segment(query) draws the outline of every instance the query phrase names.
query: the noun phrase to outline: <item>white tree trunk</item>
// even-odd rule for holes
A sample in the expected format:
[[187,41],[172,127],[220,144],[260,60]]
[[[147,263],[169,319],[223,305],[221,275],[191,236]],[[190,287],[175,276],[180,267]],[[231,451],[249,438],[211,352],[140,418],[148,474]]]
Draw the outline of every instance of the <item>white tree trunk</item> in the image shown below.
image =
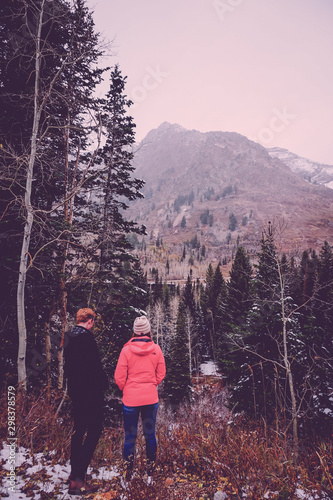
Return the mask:
[[190,377],[192,377],[192,342],[191,325],[192,327],[191,315],[189,311],[187,311],[186,316],[186,323],[187,329],[188,343],[189,363],[189,369]]
[[38,133],[41,113],[41,108],[39,105],[39,85],[41,62],[41,33],[45,1],[43,0],[41,5],[37,27],[35,65],[34,111],[31,140],[31,148],[26,178],[24,206],[26,211],[26,220],[24,228],[24,235],[21,249],[17,295],[17,316],[19,341],[17,365],[18,369],[18,382],[19,386],[26,390],[27,383],[26,376],[26,358],[27,336],[25,317],[25,289],[31,233],[34,220],[34,214],[31,202],[31,195],[33,174],[37,150]]
[[286,371],[286,375],[288,380],[291,399],[292,422],[293,436],[293,444],[295,456],[295,459],[297,459],[298,453],[298,438],[297,415],[297,405],[294,387],[293,374],[292,374],[290,362],[288,356],[287,331],[287,324],[288,318],[286,315],[285,307],[284,284],[281,269],[280,263],[277,258],[277,264],[279,276],[280,286],[280,296],[282,313],[283,329],[283,358]]

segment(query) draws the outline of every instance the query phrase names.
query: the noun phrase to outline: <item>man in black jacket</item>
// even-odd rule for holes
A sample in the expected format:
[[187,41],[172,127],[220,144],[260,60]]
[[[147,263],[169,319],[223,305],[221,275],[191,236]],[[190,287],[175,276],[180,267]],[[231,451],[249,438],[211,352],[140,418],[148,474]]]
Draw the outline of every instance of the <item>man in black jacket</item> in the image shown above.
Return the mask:
[[102,366],[96,342],[90,330],[93,326],[96,315],[92,309],[85,308],[78,311],[76,317],[76,326],[66,334],[66,345],[64,353],[65,361],[65,376],[68,382],[68,390],[73,406],[74,430],[71,441],[71,470],[69,490],[69,494],[77,494],[96,492],[97,487],[86,482],[85,478],[87,469],[99,439],[102,432],[104,397],[104,392],[108,387],[108,380]]

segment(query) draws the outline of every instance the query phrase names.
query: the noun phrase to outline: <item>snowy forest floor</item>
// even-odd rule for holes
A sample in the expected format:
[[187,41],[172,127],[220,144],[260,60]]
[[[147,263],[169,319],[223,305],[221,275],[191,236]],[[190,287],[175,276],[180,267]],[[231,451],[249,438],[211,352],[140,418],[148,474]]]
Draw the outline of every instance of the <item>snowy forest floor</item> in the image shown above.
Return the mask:
[[[248,422],[241,416],[234,416],[227,408],[228,393],[221,385],[221,381],[207,366],[201,378],[195,381],[194,401],[191,406],[185,405],[175,415],[161,403],[158,415],[157,433],[158,443],[158,458],[153,485],[146,485],[144,440],[140,431],[136,449],[136,473],[130,484],[124,487],[122,457],[123,432],[121,422],[105,428],[88,471],[92,476],[91,482],[99,486],[99,492],[85,497],[97,500],[188,500],[269,499],[284,500],[295,499],[312,500],[333,498],[333,471],[332,442],[317,439],[313,436],[301,442],[298,461],[294,460],[290,439],[283,431],[282,423],[280,428],[267,426],[262,422]],[[60,395],[53,393],[49,401],[44,393],[30,396],[21,402],[17,418],[17,445],[15,453],[16,486],[9,492],[10,450],[8,443],[5,398],[1,399],[1,410],[0,491],[2,497],[12,499],[58,500],[75,499],[80,497],[68,495],[69,458],[71,430],[70,405],[65,403],[58,414]]]

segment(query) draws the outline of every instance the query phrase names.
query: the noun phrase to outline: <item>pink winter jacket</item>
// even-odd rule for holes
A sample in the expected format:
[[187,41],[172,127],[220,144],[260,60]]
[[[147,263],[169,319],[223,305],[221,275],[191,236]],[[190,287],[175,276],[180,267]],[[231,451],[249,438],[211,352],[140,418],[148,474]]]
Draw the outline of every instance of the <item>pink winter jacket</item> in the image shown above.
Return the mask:
[[164,357],[160,347],[156,344],[147,336],[132,337],[123,347],[119,357],[115,373],[115,380],[120,390],[123,390],[123,403],[127,406],[139,406],[153,404],[158,402],[157,386],[161,383],[165,376],[166,370]]

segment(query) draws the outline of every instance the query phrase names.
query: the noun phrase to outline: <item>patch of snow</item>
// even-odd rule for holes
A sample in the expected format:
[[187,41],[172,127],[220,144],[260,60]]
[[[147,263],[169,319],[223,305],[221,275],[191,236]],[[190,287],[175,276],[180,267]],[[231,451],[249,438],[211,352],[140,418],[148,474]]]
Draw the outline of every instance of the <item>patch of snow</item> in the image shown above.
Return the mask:
[[297,488],[295,492],[295,497],[299,499],[306,500],[316,500],[320,498],[317,493],[314,492],[312,493],[305,492],[303,489],[299,488]]
[[212,375],[216,376],[220,376],[220,374],[218,372],[216,363],[211,360],[210,361],[200,364],[200,371],[204,376],[208,376]]
[[[7,498],[11,500],[25,500],[31,497],[31,491],[29,495],[20,490],[28,483],[30,476],[42,470],[45,474],[45,480],[36,482],[40,489],[34,491],[34,500],[40,500],[42,491],[51,494],[55,489],[59,488],[59,492],[57,497],[63,500],[75,500],[83,497],[74,495],[68,495],[68,486],[67,482],[70,472],[70,465],[68,461],[63,465],[51,463],[52,459],[48,460],[43,453],[34,454],[33,458],[27,449],[20,447],[15,451],[15,485],[13,488],[8,478],[4,477],[3,485],[0,488],[0,497]],[[93,474],[92,469],[88,469],[88,473],[91,474],[93,479],[108,481],[120,474],[114,469],[109,469],[105,467],[100,467],[97,474]],[[5,471],[11,471],[10,456],[10,449],[7,443],[2,443],[3,447],[0,451],[0,463]],[[17,469],[23,466],[27,466],[23,476],[17,474]]]
[[[329,497],[325,495],[324,497],[320,497],[316,492],[307,492],[300,488],[296,488],[295,493],[295,497],[292,498],[294,498],[302,500],[318,500],[322,498],[329,500]],[[266,499],[272,498],[272,494],[274,497],[280,493],[277,491],[273,492],[269,491],[267,491],[264,496],[263,498]]]
[[[139,316],[147,316],[147,312],[141,309],[133,307],[133,306],[128,307],[133,311]],[[143,291],[145,290],[139,289]]]
[[299,156],[285,149],[275,147],[277,148],[268,148],[267,150],[271,157],[278,158],[293,171],[309,182],[316,184],[323,185],[333,190],[333,166],[331,165],[315,162]]

